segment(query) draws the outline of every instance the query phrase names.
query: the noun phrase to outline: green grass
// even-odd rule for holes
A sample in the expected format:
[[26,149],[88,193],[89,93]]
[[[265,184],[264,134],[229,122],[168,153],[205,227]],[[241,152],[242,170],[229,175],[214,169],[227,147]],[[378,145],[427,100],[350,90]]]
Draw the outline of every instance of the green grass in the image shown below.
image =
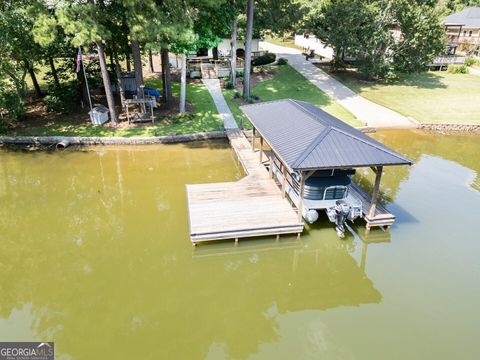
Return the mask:
[[456,124],[467,123],[480,124],[480,76],[464,74],[454,74],[443,72],[427,72],[416,74],[404,75],[398,80],[390,84],[386,84],[363,81],[346,73],[339,73],[333,75],[347,86],[364,97],[372,101],[410,117],[421,123],[452,123]]
[[[269,101],[289,98],[308,102],[318,106],[327,112],[353,126],[360,126],[363,124],[355,118],[349,111],[334,101],[326,94],[311,83],[289,65],[269,67],[275,70],[275,74],[272,78],[259,83],[252,89],[252,94],[258,96],[261,101]],[[239,124],[242,122],[249,127],[248,122],[240,109],[238,104],[233,100],[234,90],[224,90],[224,94],[227,102],[234,116]]]
[[[94,126],[90,124],[79,124],[74,122],[72,118],[67,115],[57,120],[51,122],[45,125],[33,126],[16,130],[9,134],[14,135],[49,136],[120,136],[124,137],[137,136],[161,136],[174,133],[180,134],[219,130],[222,125],[222,120],[207,89],[202,84],[192,83],[187,85],[187,101],[192,105],[194,117],[190,119],[171,124],[162,124],[158,121],[155,125],[149,124],[140,124],[134,127],[118,128],[98,126]],[[160,89],[162,88],[161,80],[157,79],[149,79],[145,82],[148,86]],[[172,83],[174,97],[178,96],[180,85],[179,83]]]
[[293,48],[299,50],[303,50],[303,48],[301,46],[297,45],[294,43],[294,39],[288,38],[289,39],[273,38],[266,38],[265,41],[273,44],[276,45]]

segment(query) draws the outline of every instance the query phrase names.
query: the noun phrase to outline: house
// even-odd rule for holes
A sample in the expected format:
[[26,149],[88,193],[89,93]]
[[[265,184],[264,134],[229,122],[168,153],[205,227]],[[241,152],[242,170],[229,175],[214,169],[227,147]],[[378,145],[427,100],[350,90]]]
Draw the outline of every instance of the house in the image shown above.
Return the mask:
[[468,7],[463,10],[450,15],[444,18],[443,22],[448,40],[449,44],[449,54],[454,55],[457,48],[468,55],[473,55],[480,56],[480,7]]
[[[231,38],[222,38],[218,45],[216,47],[208,49],[206,48],[199,49],[196,54],[196,56],[201,57],[217,58],[220,57],[229,57],[231,52]],[[236,39],[236,46],[237,50],[236,53],[237,57],[243,58],[245,53],[245,39]],[[259,42],[262,41],[258,38],[253,38],[251,44],[251,50],[253,53],[259,51]]]
[[[231,38],[222,38],[218,45],[215,47],[210,49],[206,48],[199,49],[196,53],[192,53],[187,56],[187,73],[190,78],[222,78],[230,76],[231,62]],[[243,71],[245,51],[245,41],[242,39],[236,39],[236,65],[237,71]],[[260,39],[257,38],[252,39],[251,49],[252,59],[265,54],[265,51],[259,51],[259,45]]]
[[323,42],[319,39],[314,36],[316,35],[305,33],[295,33],[294,44],[302,48],[305,54],[312,54],[312,50],[315,54],[327,59],[333,59],[333,50],[331,47],[325,46]]

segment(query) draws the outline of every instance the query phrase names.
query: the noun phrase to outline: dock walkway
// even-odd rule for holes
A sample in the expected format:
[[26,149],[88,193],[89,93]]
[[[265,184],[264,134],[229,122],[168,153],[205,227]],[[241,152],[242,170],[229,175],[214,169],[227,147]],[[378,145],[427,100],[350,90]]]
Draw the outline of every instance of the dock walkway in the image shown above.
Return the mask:
[[247,237],[287,234],[300,234],[303,230],[304,224],[298,220],[297,212],[293,208],[286,198],[283,198],[279,189],[269,175],[268,170],[260,163],[259,152],[252,152],[252,147],[243,133],[238,129],[227,129],[226,132],[232,147],[236,153],[248,176],[236,182],[186,185],[190,226],[190,236],[193,244],[204,241],[226,239],[237,239]]

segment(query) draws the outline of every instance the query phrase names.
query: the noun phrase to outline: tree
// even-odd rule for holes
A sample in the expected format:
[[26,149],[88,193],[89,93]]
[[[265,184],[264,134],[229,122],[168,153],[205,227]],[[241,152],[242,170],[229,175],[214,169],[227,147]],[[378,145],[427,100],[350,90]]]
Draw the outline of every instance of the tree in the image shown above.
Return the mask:
[[75,47],[88,46],[92,43],[96,45],[99,58],[100,65],[103,83],[106,95],[111,120],[114,125],[118,124],[115,108],[115,104],[111,88],[109,74],[107,68],[104,50],[104,44],[111,34],[104,24],[106,20],[100,16],[107,16],[108,11],[105,5],[102,1],[98,4],[91,0],[85,3],[70,0],[57,3],[51,14],[44,13],[43,16],[51,16],[51,21],[44,21],[37,26],[36,32],[44,44],[54,41],[54,38],[49,35],[56,25],[60,26],[66,34],[70,36],[70,43]]
[[402,72],[409,72],[421,70],[432,58],[443,50],[443,33],[435,1],[431,0],[418,1],[414,0],[372,0],[368,1],[358,0],[325,0],[311,8],[307,21],[307,27],[327,45],[331,45],[334,50],[334,57],[332,63],[334,70],[344,65],[346,55],[354,59],[357,66],[369,79],[390,77]]
[[250,83],[251,61],[251,47],[253,28],[254,6],[254,0],[247,0],[247,24],[246,28],[245,49],[244,69],[243,88],[243,96],[245,100],[250,100]]
[[184,2],[182,6],[175,6],[175,11],[170,11],[168,20],[166,23],[171,25],[164,28],[163,36],[168,35],[169,49],[176,54],[180,54],[182,59],[180,95],[180,112],[185,112],[186,92],[186,54],[201,48],[211,48],[216,46],[223,34],[228,33],[233,16],[232,9],[232,2],[228,1],[224,2],[215,2],[208,0],[192,0],[188,2]]
[[143,71],[141,58],[140,45],[139,40],[133,39],[131,41],[131,45],[133,61],[134,66],[135,78],[137,97],[142,98],[144,97],[143,86],[144,88]]
[[255,5],[255,13],[254,17],[255,29],[259,34],[264,35],[284,36],[286,33],[290,33],[298,30],[306,14],[307,9],[304,5],[305,0],[256,0]]
[[[30,75],[37,96],[41,96],[42,93],[36,77],[34,66],[42,57],[42,50],[40,46],[33,41],[32,29],[34,19],[27,10],[28,3],[18,0],[13,0],[2,3],[0,10],[0,46],[2,50],[2,57],[12,60],[17,63],[16,66],[23,67],[24,71]],[[24,85],[19,84],[19,78],[12,79],[16,87]],[[10,77],[16,72],[7,73]]]
[[467,7],[471,7],[480,6],[480,0],[440,0],[439,2],[439,6],[443,12],[447,15],[455,12],[460,11]]
[[396,71],[409,73],[423,70],[428,63],[437,55],[443,53],[445,46],[445,33],[440,24],[440,13],[433,2],[429,5],[426,1],[424,4],[411,0],[398,0],[394,2],[393,8],[394,16],[400,25],[401,38],[393,44],[392,48],[393,56],[393,63]]
[[234,88],[236,85],[236,67],[237,67],[236,63],[237,57],[236,53],[237,49],[236,47],[237,35],[237,19],[236,15],[232,21],[231,40],[231,80]]

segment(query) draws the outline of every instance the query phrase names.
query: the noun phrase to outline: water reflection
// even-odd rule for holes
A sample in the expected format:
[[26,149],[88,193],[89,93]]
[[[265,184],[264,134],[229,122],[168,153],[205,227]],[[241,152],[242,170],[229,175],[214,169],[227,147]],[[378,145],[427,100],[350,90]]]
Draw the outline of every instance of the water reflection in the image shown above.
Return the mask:
[[[211,303],[216,313],[216,317],[223,319],[222,323],[211,323],[216,329],[212,335],[208,354],[224,353],[229,358],[244,358],[261,350],[261,345],[281,341],[279,334],[285,316],[310,311],[322,311],[343,306],[358,306],[362,304],[380,303],[382,297],[371,281],[349,253],[355,245],[349,240],[340,243],[333,232],[326,230],[314,237],[307,235],[298,240],[294,237],[284,237],[278,242],[271,239],[259,239],[240,242],[238,247],[230,243],[222,243],[200,246],[193,251],[193,259],[199,270],[203,269],[202,265],[206,263],[218,269],[218,273],[212,274],[210,270],[205,273],[194,274],[197,282],[206,275],[219,286],[220,292],[206,293],[203,303]],[[205,321],[213,322],[206,313]]]

